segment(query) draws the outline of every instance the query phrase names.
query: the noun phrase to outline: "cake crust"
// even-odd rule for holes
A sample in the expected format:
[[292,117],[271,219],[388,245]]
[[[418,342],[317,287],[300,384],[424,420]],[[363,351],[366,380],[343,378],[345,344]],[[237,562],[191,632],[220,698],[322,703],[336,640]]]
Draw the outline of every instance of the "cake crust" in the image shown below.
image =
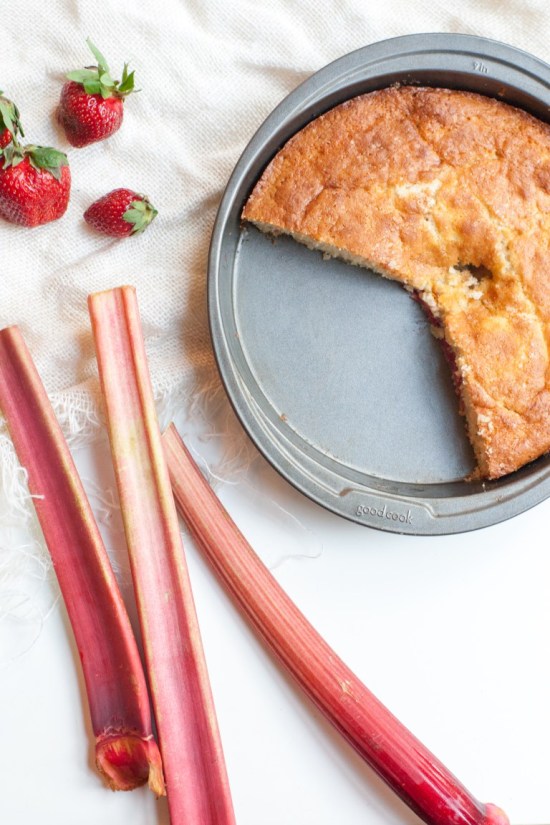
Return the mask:
[[247,201],[242,216],[265,231],[290,234],[303,243],[399,281],[420,297],[438,320],[447,344],[452,348],[468,431],[482,478],[497,478],[513,471],[550,450],[550,254],[550,126],[502,102],[468,92],[416,87],[393,87],[354,98],[314,120],[287,142],[264,172]]

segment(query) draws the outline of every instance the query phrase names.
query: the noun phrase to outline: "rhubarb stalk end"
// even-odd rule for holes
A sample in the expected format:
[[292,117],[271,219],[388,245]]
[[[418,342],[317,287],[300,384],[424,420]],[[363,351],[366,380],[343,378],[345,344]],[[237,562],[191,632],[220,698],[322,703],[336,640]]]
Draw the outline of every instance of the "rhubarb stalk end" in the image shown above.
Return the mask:
[[160,752],[153,738],[143,738],[139,734],[117,733],[109,733],[98,736],[96,740],[96,766],[110,788],[115,791],[119,790],[128,791],[141,786],[147,783],[152,791],[158,796],[166,795]]
[[490,803],[485,806],[486,808],[485,817],[483,821],[483,825],[510,825],[510,820],[504,811],[496,805]]

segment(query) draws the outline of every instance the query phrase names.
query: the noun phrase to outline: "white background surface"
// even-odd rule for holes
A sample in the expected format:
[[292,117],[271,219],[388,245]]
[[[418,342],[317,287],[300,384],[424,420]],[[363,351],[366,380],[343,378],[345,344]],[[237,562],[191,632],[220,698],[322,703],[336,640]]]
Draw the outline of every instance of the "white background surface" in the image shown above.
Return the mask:
[[[250,467],[230,484],[217,484],[219,494],[251,542],[304,613],[382,701],[428,745],[482,801],[493,801],[506,809],[514,825],[541,825],[550,821],[549,769],[550,709],[550,602],[547,595],[550,570],[547,535],[549,501],[510,521],[478,532],[439,538],[399,537],[346,522],[303,498],[248,447]],[[239,825],[411,825],[419,821],[393,796],[326,723],[273,661],[234,608],[189,539],[184,540],[187,553]],[[0,704],[2,721],[0,821],[14,825],[121,825],[168,825],[166,805],[144,789],[117,795],[104,788],[93,768],[90,725],[77,655],[62,604],[58,603],[31,649],[0,670]],[[104,497],[114,485],[105,441],[75,452],[81,473],[101,521],[103,510],[95,495],[100,488]],[[228,441],[244,442],[238,424],[231,422],[222,439],[199,440],[183,419],[179,423],[188,443],[212,463]],[[134,612],[117,512],[102,529],[119,573],[130,610]],[[14,623],[8,629],[14,642],[29,629]]]

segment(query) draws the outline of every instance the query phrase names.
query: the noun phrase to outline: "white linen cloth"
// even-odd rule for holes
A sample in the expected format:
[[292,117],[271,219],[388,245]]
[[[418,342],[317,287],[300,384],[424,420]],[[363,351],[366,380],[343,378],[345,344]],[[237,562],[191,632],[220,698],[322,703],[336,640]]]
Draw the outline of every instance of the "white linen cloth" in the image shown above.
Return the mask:
[[[347,52],[379,40],[409,33],[436,31],[478,34],[511,43],[544,59],[549,57],[550,7],[546,0],[370,0],[233,0],[163,0],[128,4],[113,0],[30,0],[13,4],[2,18],[2,50],[0,88],[19,105],[27,141],[57,147],[68,152],[72,174],[72,195],[67,214],[59,221],[31,230],[0,221],[0,327],[19,323],[68,436],[73,440],[98,432],[97,376],[86,304],[88,293],[129,282],[137,287],[156,397],[167,415],[179,404],[186,404],[207,385],[218,383],[208,333],[206,306],[206,267],[209,238],[217,206],[230,172],[249,139],[276,104],[310,74]],[[109,60],[113,75],[119,77],[125,60],[135,70],[138,93],[127,98],[122,129],[109,139],[78,150],[70,147],[53,117],[66,72],[93,63],[84,39],[89,36]],[[112,241],[88,228],[81,216],[91,202],[115,187],[128,187],[149,195],[160,215],[143,236]],[[9,440],[0,427],[1,523],[15,522],[26,506]],[[15,572],[15,563],[7,548],[0,548],[0,577]]]

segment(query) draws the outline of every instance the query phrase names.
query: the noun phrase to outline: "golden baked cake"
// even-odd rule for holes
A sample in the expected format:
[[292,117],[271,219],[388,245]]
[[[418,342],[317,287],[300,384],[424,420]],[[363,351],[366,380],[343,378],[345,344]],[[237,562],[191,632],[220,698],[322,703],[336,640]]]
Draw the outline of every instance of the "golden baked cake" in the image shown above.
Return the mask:
[[513,471],[550,450],[550,381],[549,364],[550,314],[550,127],[524,112],[496,100],[467,92],[415,87],[393,87],[354,98],[319,117],[290,139],[270,163],[248,199],[242,217],[267,233],[287,233],[301,243],[403,283],[428,309],[435,334],[442,338],[450,361],[481,478],[495,479]]

